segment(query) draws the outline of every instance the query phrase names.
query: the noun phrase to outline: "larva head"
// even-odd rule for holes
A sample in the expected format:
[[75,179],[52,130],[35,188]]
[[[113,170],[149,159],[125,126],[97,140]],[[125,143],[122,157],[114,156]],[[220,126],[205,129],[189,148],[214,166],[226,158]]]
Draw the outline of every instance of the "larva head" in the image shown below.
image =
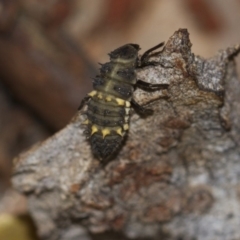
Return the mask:
[[109,54],[110,58],[110,59],[112,62],[127,63],[136,62],[138,57],[138,52],[140,49],[139,45],[135,44],[126,44],[116,49]]

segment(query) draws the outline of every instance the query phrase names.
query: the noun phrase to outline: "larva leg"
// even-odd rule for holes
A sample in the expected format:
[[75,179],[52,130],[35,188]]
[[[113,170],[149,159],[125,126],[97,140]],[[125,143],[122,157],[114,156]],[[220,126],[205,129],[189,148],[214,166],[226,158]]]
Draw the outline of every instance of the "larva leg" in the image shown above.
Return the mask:
[[91,97],[89,96],[87,96],[83,98],[79,107],[78,106],[78,110],[81,110],[82,108],[85,104]]
[[133,98],[131,101],[131,103],[132,107],[136,110],[135,111],[142,115],[149,115],[153,114],[153,110],[151,109],[145,108],[137,103]]
[[167,89],[169,85],[167,84],[153,84],[145,82],[141,80],[138,80],[136,84],[136,86],[145,90],[152,90],[152,91],[154,90]]
[[151,53],[152,52],[157,49],[163,46],[164,46],[164,42],[161,43],[153,47],[148,50],[142,55],[140,59],[140,63],[138,67],[137,65],[137,68],[140,68],[151,65],[156,65],[160,63],[155,62],[150,62],[148,61],[149,57],[149,56]]

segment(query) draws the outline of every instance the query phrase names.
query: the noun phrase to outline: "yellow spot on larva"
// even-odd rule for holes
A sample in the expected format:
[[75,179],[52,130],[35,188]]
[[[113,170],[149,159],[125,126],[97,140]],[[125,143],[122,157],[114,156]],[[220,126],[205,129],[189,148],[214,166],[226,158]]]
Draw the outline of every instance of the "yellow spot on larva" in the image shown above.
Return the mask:
[[129,108],[130,108],[131,105],[129,101],[125,101],[125,106]]
[[123,128],[126,132],[129,128],[129,125],[128,124],[124,124],[123,127]]
[[91,135],[92,135],[98,131],[98,129],[96,125],[93,125],[91,129]]
[[88,95],[88,96],[92,97],[96,95],[97,93],[97,91],[93,90],[95,91],[91,91]]
[[111,100],[112,102],[112,98],[109,96],[107,96],[106,99],[106,101],[110,102]]
[[105,138],[105,136],[110,134],[110,130],[107,128],[103,129],[102,132],[103,138]]
[[129,116],[130,108],[125,108],[125,112],[127,116],[128,114]]
[[120,106],[124,106],[125,104],[125,100],[118,98],[115,99],[118,105]]
[[89,123],[89,120],[87,119],[81,124],[86,125],[90,124]]
[[99,98],[97,99],[103,99],[103,97],[101,93],[99,93],[97,97]]
[[122,128],[118,128],[116,131],[116,133],[120,135],[121,136],[123,136]]

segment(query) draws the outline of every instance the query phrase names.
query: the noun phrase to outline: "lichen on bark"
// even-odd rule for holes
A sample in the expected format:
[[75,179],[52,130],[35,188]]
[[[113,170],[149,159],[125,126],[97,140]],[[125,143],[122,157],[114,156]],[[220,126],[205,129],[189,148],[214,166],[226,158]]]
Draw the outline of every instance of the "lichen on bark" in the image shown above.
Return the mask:
[[207,240],[240,238],[239,224],[240,208],[240,146],[240,83],[236,73],[234,58],[240,50],[239,45],[222,50],[214,57],[207,60],[195,55],[191,52],[191,44],[187,29],[179,29],[169,38],[162,52],[151,57],[154,61],[158,61],[159,65],[145,68],[138,71],[138,78],[150,83],[169,83],[168,90],[149,92],[137,89],[133,96],[139,103],[148,105],[154,109],[154,115],[144,118],[132,112],[128,137],[116,158],[104,165],[93,157],[89,145],[84,136],[81,124],[84,118],[81,112],[77,113],[70,123],[62,130],[44,142],[35,146],[15,159],[15,169],[13,177],[13,185],[20,191],[27,196],[30,212],[36,223],[40,237],[48,239],[74,239],[80,236],[84,239],[127,239],[131,238],[162,239],[202,239]]

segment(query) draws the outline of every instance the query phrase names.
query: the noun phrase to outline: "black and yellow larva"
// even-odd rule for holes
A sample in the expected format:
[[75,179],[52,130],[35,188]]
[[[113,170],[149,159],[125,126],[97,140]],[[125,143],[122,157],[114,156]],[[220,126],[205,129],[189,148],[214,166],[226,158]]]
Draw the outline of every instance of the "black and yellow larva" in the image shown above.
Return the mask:
[[165,43],[161,43],[150,49],[143,54],[141,58],[137,55],[140,48],[138,44],[127,44],[120,47],[110,53],[110,62],[101,65],[100,74],[95,77],[93,81],[93,91],[91,92],[83,99],[79,108],[80,110],[87,103],[87,109],[85,113],[88,119],[82,124],[86,124],[87,128],[86,130],[87,136],[90,142],[93,153],[98,159],[105,160],[112,156],[120,146],[129,128],[129,114],[131,106],[135,108],[139,113],[144,114],[152,113],[152,109],[147,109],[137,103],[132,97],[135,87],[139,87],[148,90],[154,90],[165,89],[169,86],[166,84],[152,84],[136,79],[136,69],[151,65],[158,64],[155,62],[149,62],[149,57],[151,52],[163,46]]

